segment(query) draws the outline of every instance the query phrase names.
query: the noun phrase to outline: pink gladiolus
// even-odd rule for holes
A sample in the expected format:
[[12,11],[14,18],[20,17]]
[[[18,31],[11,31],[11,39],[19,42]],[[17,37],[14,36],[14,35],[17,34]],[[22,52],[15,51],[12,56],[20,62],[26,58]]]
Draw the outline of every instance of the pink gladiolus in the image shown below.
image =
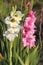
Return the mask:
[[36,18],[33,11],[32,11],[28,13],[28,17],[26,17],[23,28],[23,32],[22,35],[23,35],[22,40],[24,47],[29,46],[31,49],[31,47],[35,47],[35,34],[34,36],[35,29],[36,27],[34,23],[35,23]]

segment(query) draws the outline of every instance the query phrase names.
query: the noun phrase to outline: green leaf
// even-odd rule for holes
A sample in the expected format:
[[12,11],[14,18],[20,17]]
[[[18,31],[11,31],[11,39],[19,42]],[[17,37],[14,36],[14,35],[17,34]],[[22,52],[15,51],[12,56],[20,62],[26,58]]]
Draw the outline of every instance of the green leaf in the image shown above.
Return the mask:
[[30,62],[29,61],[30,65],[37,65],[39,61],[39,57],[41,56],[38,55],[38,51],[39,45],[31,51],[29,58]]
[[15,54],[18,60],[20,61],[21,65],[25,65],[24,64],[22,60],[19,55],[15,52]]

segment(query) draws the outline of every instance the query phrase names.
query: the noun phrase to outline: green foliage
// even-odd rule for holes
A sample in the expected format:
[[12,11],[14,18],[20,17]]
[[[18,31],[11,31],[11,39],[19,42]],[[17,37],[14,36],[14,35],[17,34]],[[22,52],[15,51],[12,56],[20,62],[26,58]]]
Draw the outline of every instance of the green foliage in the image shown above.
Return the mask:
[[38,50],[38,46],[31,52],[30,57],[30,65],[37,65],[39,61],[39,58],[40,56],[38,52],[40,52]]

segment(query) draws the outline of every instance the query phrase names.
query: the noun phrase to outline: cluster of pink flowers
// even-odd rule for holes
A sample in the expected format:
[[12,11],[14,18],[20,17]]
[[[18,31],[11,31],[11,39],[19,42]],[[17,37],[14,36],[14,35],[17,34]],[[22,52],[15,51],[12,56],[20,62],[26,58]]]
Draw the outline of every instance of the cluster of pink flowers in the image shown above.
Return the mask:
[[34,23],[35,23],[36,18],[34,14],[36,13],[32,11],[28,13],[28,17],[26,17],[23,28],[23,31],[22,36],[23,34],[22,40],[24,47],[29,46],[31,49],[31,47],[35,47],[35,34],[34,36],[35,29],[36,27]]

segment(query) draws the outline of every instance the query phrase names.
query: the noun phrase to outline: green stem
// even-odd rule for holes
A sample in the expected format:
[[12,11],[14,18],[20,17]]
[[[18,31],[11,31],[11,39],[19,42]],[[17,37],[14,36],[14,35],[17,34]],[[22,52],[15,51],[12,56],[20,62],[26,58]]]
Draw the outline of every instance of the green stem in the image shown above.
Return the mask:
[[32,10],[34,4],[34,0],[31,0],[31,5],[30,10]]
[[10,65],[12,65],[12,45],[13,45],[11,41],[10,46]]
[[23,4],[23,0],[22,0],[21,5],[21,12],[22,10]]
[[27,47],[27,52],[28,54],[25,61],[25,65],[29,65],[29,47]]

